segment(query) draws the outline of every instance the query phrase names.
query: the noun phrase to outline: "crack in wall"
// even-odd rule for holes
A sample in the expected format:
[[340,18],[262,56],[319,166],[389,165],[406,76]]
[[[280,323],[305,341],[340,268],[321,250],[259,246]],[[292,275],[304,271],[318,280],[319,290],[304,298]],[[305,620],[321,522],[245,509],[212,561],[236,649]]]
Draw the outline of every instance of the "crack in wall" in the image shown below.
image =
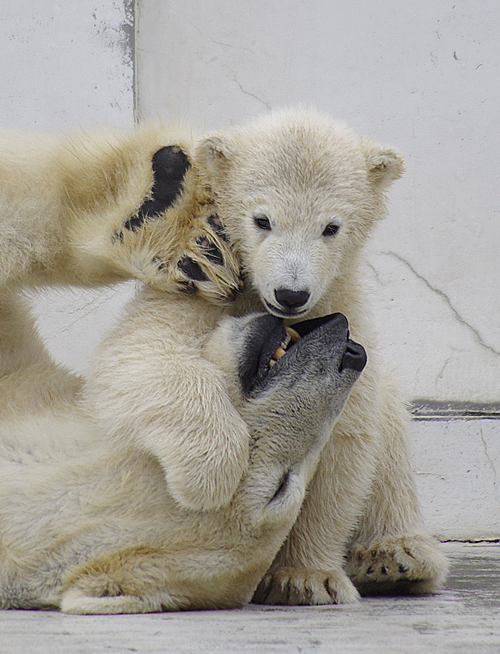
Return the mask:
[[[205,39],[209,41],[223,50],[229,48],[247,52],[255,56],[255,52],[249,48],[233,45],[219,41],[218,41],[208,34],[207,34],[196,24],[192,21],[183,13],[179,11],[178,13],[183,19],[188,24],[195,30]],[[257,100],[265,107],[269,110],[272,108],[270,104],[258,96],[244,89],[237,77],[235,72],[229,68],[228,69],[231,74],[231,79],[239,88],[241,92]]]
[[374,278],[377,283],[383,286],[385,285],[381,278],[381,277],[378,271],[374,265],[369,262],[367,262],[367,267],[372,270],[373,274],[374,274]]
[[497,472],[495,463],[492,459],[489,453],[487,443],[484,437],[482,427],[480,423],[479,427],[480,431],[480,437],[483,444],[484,452],[487,461],[492,471],[493,475],[493,483],[496,488],[497,482]]
[[244,89],[241,84],[237,78],[235,72],[231,71],[232,75],[232,79],[238,86],[242,92],[243,93],[248,96],[252,97],[260,102],[269,110],[271,110],[271,105],[256,95]]
[[206,33],[192,21],[188,19],[186,15],[181,12],[177,12],[184,20],[204,38],[222,49],[227,48],[247,52],[255,56],[255,52],[249,48],[246,47],[233,45],[229,43],[218,41],[208,34]]
[[227,48],[240,51],[247,52],[255,56],[255,52],[249,48],[244,47],[240,46],[236,46],[231,44],[218,41],[217,41],[212,38],[207,36],[214,44],[222,48],[222,49]]
[[392,251],[380,253],[387,256],[391,256],[402,263],[421,281],[433,292],[439,296],[446,304],[459,323],[468,329],[472,334],[479,345],[496,356],[500,356],[500,352],[497,351],[485,342],[478,331],[472,325],[465,321],[456,309],[447,295],[440,289],[432,285],[428,280],[415,270],[411,264],[398,254]]
[[444,374],[444,372],[449,363],[452,358],[452,354],[446,358],[439,372],[435,378],[435,380],[436,386],[442,378]]

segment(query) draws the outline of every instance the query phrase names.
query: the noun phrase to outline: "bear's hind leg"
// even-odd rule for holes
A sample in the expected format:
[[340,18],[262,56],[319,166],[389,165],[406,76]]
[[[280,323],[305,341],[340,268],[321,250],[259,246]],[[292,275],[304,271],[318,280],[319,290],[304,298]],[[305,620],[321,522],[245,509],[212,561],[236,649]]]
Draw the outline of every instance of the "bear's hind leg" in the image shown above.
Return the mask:
[[68,575],[64,582],[59,606],[63,612],[81,614],[109,614],[157,612],[187,608],[187,599],[181,595],[177,596],[167,590],[171,585],[169,577],[169,557],[163,550],[145,545],[138,545],[108,552],[83,565]]

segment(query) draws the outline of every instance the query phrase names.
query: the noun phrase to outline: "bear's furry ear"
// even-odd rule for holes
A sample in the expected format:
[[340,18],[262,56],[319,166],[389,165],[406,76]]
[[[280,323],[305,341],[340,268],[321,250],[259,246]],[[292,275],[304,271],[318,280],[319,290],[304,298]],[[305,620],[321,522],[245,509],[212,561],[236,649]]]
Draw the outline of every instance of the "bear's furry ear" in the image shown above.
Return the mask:
[[197,143],[194,152],[194,157],[196,162],[205,168],[209,175],[217,178],[225,173],[230,164],[234,163],[236,156],[236,150],[235,146],[222,136],[216,134],[206,137]]
[[401,177],[404,172],[404,162],[402,156],[395,150],[379,146],[366,140],[362,145],[365,155],[369,177],[373,184],[381,188],[387,188],[392,182]]

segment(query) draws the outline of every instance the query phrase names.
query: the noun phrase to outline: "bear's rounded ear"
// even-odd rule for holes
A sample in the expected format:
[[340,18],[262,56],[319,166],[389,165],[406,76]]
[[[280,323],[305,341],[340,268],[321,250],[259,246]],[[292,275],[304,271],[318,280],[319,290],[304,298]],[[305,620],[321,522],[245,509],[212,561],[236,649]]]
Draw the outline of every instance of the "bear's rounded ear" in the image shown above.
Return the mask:
[[195,147],[194,154],[195,161],[204,168],[211,176],[218,177],[226,172],[230,165],[233,164],[236,157],[236,148],[228,139],[223,136],[215,134],[207,137],[198,142]]
[[401,177],[404,172],[404,162],[402,157],[396,150],[379,146],[366,140],[362,145],[364,151],[370,181],[379,188],[387,188],[392,182]]

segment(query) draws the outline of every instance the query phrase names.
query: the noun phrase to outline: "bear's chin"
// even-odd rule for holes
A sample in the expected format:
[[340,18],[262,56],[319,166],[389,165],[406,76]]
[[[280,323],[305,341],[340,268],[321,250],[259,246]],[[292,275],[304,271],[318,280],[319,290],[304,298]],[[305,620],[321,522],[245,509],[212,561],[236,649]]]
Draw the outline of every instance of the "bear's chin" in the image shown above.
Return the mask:
[[261,299],[267,311],[273,315],[279,318],[285,319],[298,318],[304,318],[310,311],[312,307],[295,311],[287,311],[281,310],[277,307],[264,298]]

